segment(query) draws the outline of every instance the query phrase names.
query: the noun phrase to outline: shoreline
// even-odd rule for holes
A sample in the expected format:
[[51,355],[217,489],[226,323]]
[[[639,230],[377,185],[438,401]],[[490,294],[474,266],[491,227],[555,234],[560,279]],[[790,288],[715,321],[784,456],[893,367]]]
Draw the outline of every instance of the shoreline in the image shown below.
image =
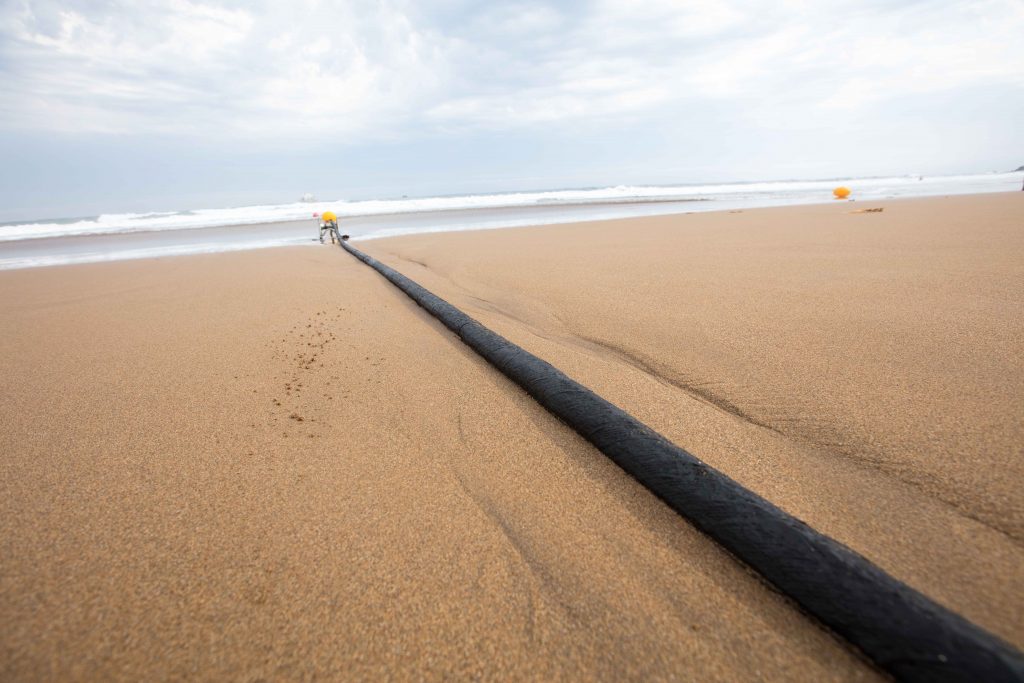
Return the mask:
[[[980,193],[1016,190],[1023,175],[1007,181],[1006,177],[1024,173],[1021,168],[1011,171],[997,171],[932,175],[907,174],[894,176],[839,177],[810,179],[693,182],[678,184],[661,184],[572,187],[499,191],[488,193],[451,194],[351,199],[305,200],[288,204],[273,204],[235,205],[219,208],[156,209],[149,212],[135,213],[122,209],[96,215],[76,215],[0,220],[0,229],[19,225],[66,224],[94,220],[105,215],[137,216],[142,217],[156,215],[171,216],[203,212],[285,207],[306,203],[312,208],[323,207],[340,215],[367,216],[384,214],[376,212],[347,211],[338,205],[399,204],[482,198],[543,197],[530,204],[509,201],[487,204],[476,204],[476,208],[507,208],[536,206],[555,202],[567,205],[599,202],[688,201],[705,199],[711,196],[725,197],[772,190],[791,193],[813,189],[816,195],[828,195],[832,188],[838,185],[853,187],[855,196],[865,191],[868,199],[888,199],[909,196],[936,196]],[[912,194],[870,195],[880,182],[886,185],[900,184],[973,183],[973,189],[966,191],[954,185],[943,191]],[[580,195],[616,192],[623,189],[646,192],[624,198],[612,194],[587,201],[579,199]],[[457,205],[426,207],[384,212],[393,215],[438,210],[459,210]],[[651,194],[650,190],[702,190],[697,196],[682,194]],[[248,224],[296,220],[278,218],[273,220],[247,221]],[[566,199],[560,195],[571,194],[573,199]],[[723,188],[732,188],[733,191],[722,192]],[[471,203],[461,208],[474,208]]]
[[[760,198],[756,199],[716,198],[694,198],[655,200],[607,200],[582,203],[567,202],[517,206],[445,208],[394,213],[390,212],[343,216],[342,223],[346,231],[360,239],[384,239],[404,235],[520,228],[632,219],[652,216],[751,210],[832,204],[833,199]],[[52,236],[31,236],[0,241],[0,270],[41,267],[164,256],[227,252],[280,246],[285,247],[316,240],[312,219],[300,219],[212,226],[194,226],[174,228],[136,228],[121,231],[109,230]],[[955,196],[983,196],[1005,194],[1008,190],[981,193],[853,199],[849,202],[900,201]]]

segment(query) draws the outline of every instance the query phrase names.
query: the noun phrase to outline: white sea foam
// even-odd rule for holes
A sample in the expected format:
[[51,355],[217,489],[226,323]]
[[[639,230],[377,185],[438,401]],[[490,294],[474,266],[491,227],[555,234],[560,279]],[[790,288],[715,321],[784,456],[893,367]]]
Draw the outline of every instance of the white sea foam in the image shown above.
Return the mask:
[[296,245],[310,245],[310,239],[298,239],[284,240],[276,239],[272,240],[237,242],[208,242],[192,244],[176,244],[157,247],[112,249],[104,251],[90,251],[68,254],[59,252],[26,256],[0,257],[0,270],[4,270],[93,263],[196,254],[208,254]]
[[41,222],[0,225],[0,242],[52,237],[196,229],[226,226],[263,224],[311,219],[313,212],[333,211],[342,217],[406,214],[451,210],[634,203],[641,204],[669,201],[705,200],[699,209],[746,207],[809,203],[830,200],[832,188],[841,184],[851,188],[854,199],[865,199],[1004,191],[1020,189],[1022,173],[993,173],[978,175],[844,179],[667,186],[619,186],[605,188],[403,199],[310,202],[187,211],[107,214],[72,222]]

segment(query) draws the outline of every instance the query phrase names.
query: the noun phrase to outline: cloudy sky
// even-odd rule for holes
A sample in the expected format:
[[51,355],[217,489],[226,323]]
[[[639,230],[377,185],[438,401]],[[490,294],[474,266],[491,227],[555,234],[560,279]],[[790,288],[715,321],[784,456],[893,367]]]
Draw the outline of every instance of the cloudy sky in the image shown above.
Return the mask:
[[551,2],[256,0],[0,0],[0,219],[291,201],[306,191],[328,199],[605,185],[1008,170],[1024,164],[1024,0],[764,1],[610,0]]

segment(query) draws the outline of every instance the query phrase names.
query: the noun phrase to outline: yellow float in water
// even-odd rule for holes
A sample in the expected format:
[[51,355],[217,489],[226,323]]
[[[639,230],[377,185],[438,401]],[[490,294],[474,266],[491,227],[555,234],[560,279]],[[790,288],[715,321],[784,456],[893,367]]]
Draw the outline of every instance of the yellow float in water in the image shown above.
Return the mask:
[[848,197],[851,193],[850,189],[844,186],[841,186],[834,189],[833,193],[836,199],[844,199]]
[[323,222],[337,221],[336,213],[329,211],[327,211],[322,214],[321,218]]

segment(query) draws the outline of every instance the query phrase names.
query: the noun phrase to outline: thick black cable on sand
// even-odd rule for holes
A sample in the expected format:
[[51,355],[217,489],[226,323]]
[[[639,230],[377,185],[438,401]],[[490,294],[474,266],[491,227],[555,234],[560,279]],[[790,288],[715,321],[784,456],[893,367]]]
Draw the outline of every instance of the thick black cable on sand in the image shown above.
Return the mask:
[[385,277],[445,325],[484,358],[690,522],[727,549],[834,632],[845,638],[883,669],[906,681],[1024,681],[1024,658],[1016,649],[894,578],[851,549],[813,529],[675,445],[616,406],[576,382],[551,365],[501,337],[402,274],[342,241],[342,247]]

